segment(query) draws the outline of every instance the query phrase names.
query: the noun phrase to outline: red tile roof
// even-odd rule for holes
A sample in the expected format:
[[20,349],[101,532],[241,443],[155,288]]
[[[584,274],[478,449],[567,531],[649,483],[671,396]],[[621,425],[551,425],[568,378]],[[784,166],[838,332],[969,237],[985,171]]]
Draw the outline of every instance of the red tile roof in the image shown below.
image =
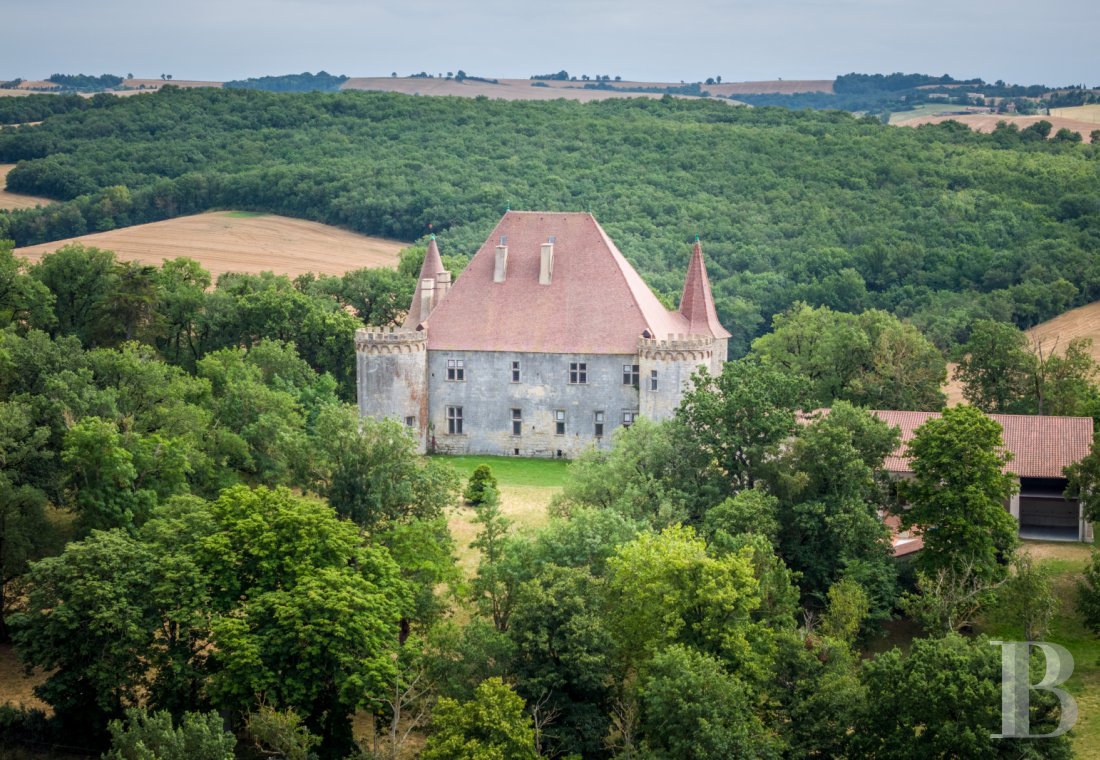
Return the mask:
[[[634,354],[643,331],[658,339],[693,332],[690,322],[679,313],[665,308],[589,213],[507,212],[443,300],[430,315],[427,347],[432,350],[502,351],[560,353]],[[539,285],[541,246],[554,238],[553,272],[550,285]],[[506,277],[503,283],[494,283],[495,250],[502,236],[508,249]]]
[[[1088,455],[1093,437],[1093,420],[1089,418],[1021,415],[988,414],[1002,426],[1005,446],[1014,456],[1006,469],[1021,477],[1048,478],[1063,478],[1063,468],[1078,461]],[[891,426],[899,427],[901,431],[901,445],[885,462],[886,469],[892,472],[905,473],[911,472],[906,448],[916,429],[930,418],[939,417],[940,413],[907,411],[878,411],[871,412]]]
[[690,332],[696,334],[707,334],[720,338],[730,338],[730,333],[723,328],[718,319],[700,244],[697,239],[694,246],[680,303],[679,313],[688,321]]

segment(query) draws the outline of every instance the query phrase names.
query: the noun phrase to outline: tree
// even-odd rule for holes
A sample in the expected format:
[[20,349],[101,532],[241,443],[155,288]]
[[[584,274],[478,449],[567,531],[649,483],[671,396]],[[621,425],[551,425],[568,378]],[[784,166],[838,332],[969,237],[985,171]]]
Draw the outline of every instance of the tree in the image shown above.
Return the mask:
[[480,526],[476,538],[470,545],[481,552],[476,576],[471,584],[471,590],[478,605],[491,619],[495,627],[502,632],[507,630],[512,607],[516,581],[507,571],[505,564],[508,543],[507,538],[512,523],[500,509],[499,497],[494,490],[487,490],[483,502],[475,507],[474,523]]
[[692,388],[686,392],[676,415],[686,429],[685,450],[698,456],[700,465],[725,496],[753,486],[761,474],[761,470],[778,445],[789,438],[797,429],[796,412],[808,402],[808,385],[803,378],[770,368],[750,359],[725,362],[721,375],[698,374],[694,377]]
[[705,544],[691,528],[672,526],[658,535],[644,534],[620,547],[608,563],[609,620],[620,657],[629,666],[639,667],[668,645],[680,642],[736,665],[738,675],[760,677],[769,669],[768,655],[756,649],[767,637],[754,625],[753,614],[761,605],[759,583],[755,575],[751,550],[715,557],[709,555]]
[[539,729],[538,743],[542,752],[552,747],[557,754],[588,756],[599,754],[608,728],[606,716],[609,709],[613,682],[613,637],[603,617],[605,585],[585,568],[566,568],[551,565],[518,588],[507,634],[514,643],[513,670],[518,678],[517,690],[530,706],[539,708],[542,724],[552,717],[550,726]]
[[918,528],[923,533],[924,547],[917,560],[925,572],[934,573],[942,568],[953,568],[956,572],[970,566],[979,577],[994,581],[1004,577],[1006,564],[1018,542],[1016,522],[1004,506],[1016,489],[1015,479],[1005,469],[1012,455],[1004,449],[1001,426],[973,406],[961,405],[944,410],[941,418],[932,418],[918,428],[908,446],[914,478],[898,483],[900,494],[909,505],[899,513],[902,529]]
[[43,256],[39,262],[31,267],[31,276],[46,286],[54,296],[55,332],[62,335],[76,334],[86,346],[91,344],[98,328],[100,311],[116,287],[118,278],[115,257],[112,252],[78,244],[71,244]]
[[655,656],[646,669],[640,689],[641,727],[646,746],[655,758],[698,759],[725,757],[752,758],[774,758],[779,756],[777,744],[754,713],[753,693],[743,682],[728,673],[720,660],[680,645],[673,645]]
[[764,363],[807,378],[812,382],[814,402],[827,407],[835,400],[846,400],[861,406],[880,409],[922,409],[937,410],[943,406],[944,397],[940,389],[946,377],[946,366],[941,354],[916,328],[883,311],[869,311],[856,315],[833,311],[827,307],[813,308],[800,303],[773,318],[773,331],[753,342],[753,352]]
[[10,637],[7,624],[7,617],[9,610],[9,590],[12,584],[26,572],[31,561],[41,558],[56,542],[56,531],[46,516],[47,498],[40,490],[28,485],[15,486],[7,473],[0,469],[0,641],[8,641]]
[[1030,553],[1021,550],[1016,553],[1013,562],[1013,571],[999,589],[995,612],[1002,620],[1022,628],[1024,641],[1038,641],[1044,639],[1049,629],[1049,625],[1059,606],[1059,599],[1054,592],[1049,571],[1045,568],[1036,566]]
[[1077,582],[1077,608],[1086,626],[1095,633],[1100,633],[1100,552],[1094,551],[1089,562],[1084,571],[1083,578]]
[[1012,325],[988,320],[979,320],[973,325],[969,341],[959,349],[962,354],[955,375],[964,384],[963,394],[967,401],[983,411],[997,413],[1013,412],[1019,409],[1022,399],[1026,396],[1031,363],[1026,336]]
[[932,635],[947,635],[973,626],[979,615],[993,600],[996,590],[1004,581],[992,579],[976,572],[973,559],[968,559],[957,566],[947,566],[938,568],[932,572],[917,572],[915,592],[905,592],[900,599],[900,609],[908,616],[918,622],[925,631]]
[[266,704],[261,704],[257,709],[249,714],[246,725],[247,734],[258,750],[266,756],[271,755],[288,760],[309,760],[312,750],[316,747],[320,740],[301,725],[301,720],[295,711],[291,709],[280,711]]
[[0,329],[14,324],[25,329],[32,327],[43,329],[50,327],[54,317],[53,301],[54,296],[47,286],[39,280],[27,274],[27,265],[14,256],[12,242],[0,240]]
[[104,756],[105,760],[233,760],[236,737],[223,729],[223,719],[216,713],[185,713],[178,727],[173,726],[172,716],[165,711],[149,714],[143,710],[131,709],[126,712],[126,723],[117,720],[110,722],[111,748]]
[[[994,758],[1068,758],[1072,756],[1067,736],[1041,740],[993,738],[1001,724],[1001,651],[983,637],[968,639],[954,633],[942,638],[915,639],[908,655],[895,648],[864,664],[863,678],[868,690],[867,709],[853,730],[853,755],[864,757],[919,758],[943,757]],[[1047,693],[1031,692],[1031,732],[1038,734],[1051,732],[1058,723],[1053,707],[1059,702]]]
[[429,737],[420,756],[424,760],[487,760],[491,758],[507,758],[511,760],[534,760],[537,756],[531,718],[524,714],[524,701],[499,678],[489,678],[478,687],[472,700],[464,703],[445,697],[439,700],[431,724],[434,733]]
[[853,646],[865,620],[871,611],[870,600],[866,592],[859,583],[846,577],[829,588],[827,609],[822,618],[820,630],[821,634]]
[[497,491],[497,482],[489,466],[484,464],[476,467],[469,479],[468,484],[464,492],[464,498],[467,505],[474,506],[479,506],[485,502],[488,490]]

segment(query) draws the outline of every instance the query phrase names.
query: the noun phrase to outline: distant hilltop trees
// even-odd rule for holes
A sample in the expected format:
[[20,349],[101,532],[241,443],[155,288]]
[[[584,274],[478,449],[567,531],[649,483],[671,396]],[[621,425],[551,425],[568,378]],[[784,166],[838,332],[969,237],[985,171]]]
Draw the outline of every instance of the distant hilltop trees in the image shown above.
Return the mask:
[[234,89],[251,89],[278,92],[310,92],[315,91],[334,92],[339,90],[340,86],[349,78],[345,75],[332,75],[322,70],[314,74],[307,72],[276,76],[269,76],[224,82],[224,87]]
[[47,81],[60,85],[62,89],[85,92],[106,90],[120,85],[123,81],[123,77],[110,74],[104,74],[96,76],[81,74],[59,74],[55,73],[50,76]]
[[[531,75],[530,80],[551,81],[578,81],[577,76],[570,76],[566,70],[562,70],[556,73],[552,74]],[[579,76],[579,81],[611,82],[613,78],[616,82],[622,81],[622,77],[617,75],[612,78],[610,75],[599,75],[591,76],[583,74]]]

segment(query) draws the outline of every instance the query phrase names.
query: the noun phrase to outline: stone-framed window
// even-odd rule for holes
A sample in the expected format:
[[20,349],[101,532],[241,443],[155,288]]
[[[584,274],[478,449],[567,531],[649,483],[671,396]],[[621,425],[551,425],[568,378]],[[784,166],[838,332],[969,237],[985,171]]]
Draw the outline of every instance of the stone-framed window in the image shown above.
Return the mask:
[[594,436],[598,438],[604,436],[605,413],[602,411],[595,411],[594,416]]
[[639,375],[640,367],[636,364],[623,364],[623,385],[630,385],[636,388],[639,386]]
[[637,410],[624,410],[622,415],[623,423],[622,423],[624,427],[629,427],[634,424],[638,415]]
[[571,362],[569,366],[569,384],[587,384],[587,363],[583,362]]
[[511,408],[511,414],[512,436],[520,436],[522,432],[522,409],[516,408]]
[[406,426],[410,428],[415,427],[416,421],[415,416],[406,416],[404,421]]
[[447,426],[448,434],[453,435],[463,435],[463,408],[460,406],[446,406],[447,422]]
[[521,381],[521,377],[520,362],[517,360],[511,362],[511,383],[518,383]]
[[464,360],[460,359],[447,359],[447,381],[465,382],[464,365]]
[[555,410],[555,435],[565,435],[566,429],[566,414],[565,410]]
[[658,391],[658,373],[656,369],[650,371],[650,391]]

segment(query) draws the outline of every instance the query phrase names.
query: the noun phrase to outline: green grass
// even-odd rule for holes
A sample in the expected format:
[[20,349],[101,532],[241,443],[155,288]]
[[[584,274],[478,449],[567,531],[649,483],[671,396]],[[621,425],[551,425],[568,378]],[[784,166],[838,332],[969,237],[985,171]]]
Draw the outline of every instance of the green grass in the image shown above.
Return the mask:
[[901,121],[912,119],[958,112],[967,110],[966,106],[944,102],[934,102],[920,105],[910,110],[891,112],[890,119],[890,124],[896,124]]
[[490,466],[500,486],[530,486],[559,488],[565,483],[567,462],[563,460],[492,456],[438,456],[455,467],[464,479],[468,479],[476,467],[483,464]]
[[222,215],[233,218],[248,218],[265,216],[269,214],[263,212],[243,211],[227,211]]
[[[1078,721],[1071,734],[1075,756],[1081,758],[1100,758],[1100,639],[1086,628],[1076,610],[1076,583],[1081,576],[1089,557],[1089,547],[1081,544],[1040,542],[1027,541],[1025,545],[1036,557],[1036,564],[1050,571],[1055,592],[1061,603],[1045,639],[1064,646],[1074,658],[1074,673],[1063,686],[1077,699],[1079,713]],[[979,626],[979,631],[993,637],[1008,640],[1023,640],[1023,634],[1020,626],[988,624]]]

